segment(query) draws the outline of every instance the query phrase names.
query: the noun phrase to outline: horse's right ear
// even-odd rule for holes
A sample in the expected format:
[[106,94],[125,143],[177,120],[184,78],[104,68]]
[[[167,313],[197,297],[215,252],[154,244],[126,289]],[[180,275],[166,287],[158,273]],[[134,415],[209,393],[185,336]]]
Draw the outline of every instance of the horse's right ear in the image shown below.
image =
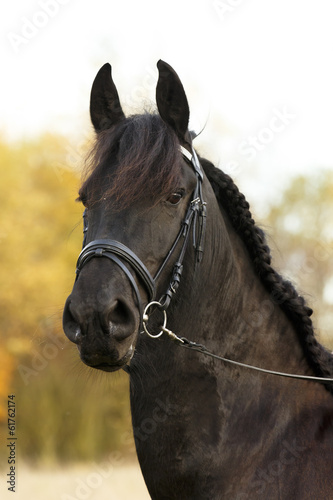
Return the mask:
[[91,120],[96,132],[108,129],[124,118],[125,116],[122,110],[117,90],[111,75],[111,65],[108,63],[102,66],[96,76],[92,86],[90,100],[90,112]]

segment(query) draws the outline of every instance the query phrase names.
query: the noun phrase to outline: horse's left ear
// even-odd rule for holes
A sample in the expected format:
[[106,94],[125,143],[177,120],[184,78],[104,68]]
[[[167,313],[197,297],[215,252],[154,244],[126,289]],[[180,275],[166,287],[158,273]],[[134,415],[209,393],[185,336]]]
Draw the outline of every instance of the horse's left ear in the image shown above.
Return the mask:
[[90,112],[91,120],[96,132],[99,132],[107,129],[121,120],[125,118],[125,116],[122,110],[117,90],[112,78],[111,72],[112,72],[110,63],[106,63],[99,71],[96,76],[92,86],[90,100]]
[[159,77],[156,90],[156,101],[159,113],[164,122],[171,126],[181,141],[185,141],[185,135],[188,129],[189,117],[189,108],[187,98],[182,84],[177,74],[170,65],[159,59],[157,65],[159,72]]

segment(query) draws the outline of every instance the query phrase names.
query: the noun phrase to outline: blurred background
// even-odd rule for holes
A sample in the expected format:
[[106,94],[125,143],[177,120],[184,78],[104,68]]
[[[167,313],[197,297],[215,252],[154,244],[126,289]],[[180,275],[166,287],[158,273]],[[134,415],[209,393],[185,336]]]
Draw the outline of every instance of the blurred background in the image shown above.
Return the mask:
[[82,243],[82,207],[75,203],[84,155],[93,137],[88,110],[91,84],[100,66],[110,61],[124,110],[129,114],[153,108],[157,77],[156,62],[161,58],[173,66],[184,84],[191,110],[191,128],[201,133],[194,143],[199,152],[232,176],[251,204],[255,220],[267,232],[277,268],[294,282],[315,312],[314,321],[320,340],[333,350],[333,166],[332,129],[333,106],[331,57],[333,46],[333,7],[330,0],[276,0],[200,0],[138,1],[18,0],[1,4],[0,155],[1,244],[0,327],[0,497],[7,498],[7,395],[15,394],[17,410],[17,499],[54,499],[93,498],[113,500],[148,498],[135,456],[131,430],[127,375],[97,373],[80,364],[76,350],[65,338],[61,326],[62,307],[73,283],[76,259]]

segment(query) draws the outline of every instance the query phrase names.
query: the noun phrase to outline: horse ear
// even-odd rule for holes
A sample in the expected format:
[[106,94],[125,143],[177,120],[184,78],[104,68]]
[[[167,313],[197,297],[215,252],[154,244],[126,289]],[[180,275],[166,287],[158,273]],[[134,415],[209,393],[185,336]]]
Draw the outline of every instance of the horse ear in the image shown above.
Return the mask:
[[159,59],[157,65],[159,72],[159,77],[156,90],[156,100],[159,113],[164,122],[171,126],[180,140],[184,141],[186,132],[187,132],[189,119],[189,108],[187,98],[182,84],[177,74],[170,65]]
[[90,100],[90,112],[91,120],[96,132],[100,132],[109,128],[124,118],[126,118],[122,110],[117,90],[111,75],[112,70],[110,63],[105,63],[98,72],[92,86]]

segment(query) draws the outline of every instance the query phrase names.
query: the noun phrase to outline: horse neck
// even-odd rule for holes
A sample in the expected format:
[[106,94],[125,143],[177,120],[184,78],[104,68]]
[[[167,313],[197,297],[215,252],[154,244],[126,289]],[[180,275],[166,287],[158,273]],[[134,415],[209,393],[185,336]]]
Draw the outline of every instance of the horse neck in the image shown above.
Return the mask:
[[[315,375],[307,360],[295,327],[278,304],[273,300],[257,273],[245,245],[233,227],[227,215],[219,206],[214,194],[208,200],[207,226],[203,261],[194,268],[194,250],[189,247],[184,260],[184,270],[180,286],[167,311],[168,320],[167,327],[179,336],[204,345],[213,353],[236,361],[276,371],[306,375]],[[214,380],[225,400],[240,397],[240,391],[246,396],[250,389],[253,393],[252,380],[259,380],[255,390],[259,395],[262,380],[265,380],[265,391],[278,387],[286,388],[282,378],[271,375],[255,374],[244,368],[236,368],[221,361],[208,359],[201,353],[194,353],[173,344],[171,340],[164,335],[161,339],[151,340],[144,336],[139,338],[136,356],[131,364],[132,384],[139,387],[144,385],[147,398],[154,398],[159,386],[168,386],[171,372],[176,385],[171,389],[182,398],[183,385],[177,382],[183,381],[196,372],[201,375],[199,383],[204,383],[204,377]],[[314,384],[320,393],[326,392],[322,385]],[[196,399],[196,393],[188,392],[189,397]],[[152,371],[157,374],[155,378],[151,376]],[[290,383],[290,387],[293,391],[294,384]]]
[[[170,339],[163,337],[157,340],[145,339],[140,344],[131,378],[131,398],[133,427],[138,456],[147,485],[155,492],[155,482],[168,491],[174,489],[174,494],[162,498],[223,498],[236,498],[239,477],[248,483],[257,469],[264,470],[268,458],[271,462],[287,451],[279,449],[280,443],[291,453],[301,453],[312,438],[314,426],[320,427],[322,418],[331,407],[331,397],[322,385],[253,372],[248,369],[234,366],[173,344]],[[168,327],[180,336],[205,345],[213,353],[238,361],[274,370],[306,374],[313,374],[307,364],[294,327],[278,305],[274,304],[256,273],[244,245],[220,210],[213,211],[210,204],[203,261],[193,274],[193,261],[186,255],[181,285],[168,311]],[[226,493],[196,495],[178,493],[183,489],[190,492],[194,488],[200,489],[206,482],[207,474],[222,492],[230,488]],[[193,486],[191,479],[198,476],[198,483]],[[312,401],[316,401],[316,408],[311,410]],[[278,498],[272,495],[264,498]],[[161,498],[156,494],[151,498]]]
[[[188,271],[187,284],[182,288],[187,298],[178,302],[173,321],[181,334],[196,342],[205,343],[206,347],[215,353],[234,360],[273,370],[306,374],[313,374],[306,360],[294,326],[278,304],[274,302],[256,272],[244,244],[233,228],[226,215],[218,208],[207,220],[207,236],[204,260],[194,277]],[[248,372],[243,372],[244,376],[248,378]]]

